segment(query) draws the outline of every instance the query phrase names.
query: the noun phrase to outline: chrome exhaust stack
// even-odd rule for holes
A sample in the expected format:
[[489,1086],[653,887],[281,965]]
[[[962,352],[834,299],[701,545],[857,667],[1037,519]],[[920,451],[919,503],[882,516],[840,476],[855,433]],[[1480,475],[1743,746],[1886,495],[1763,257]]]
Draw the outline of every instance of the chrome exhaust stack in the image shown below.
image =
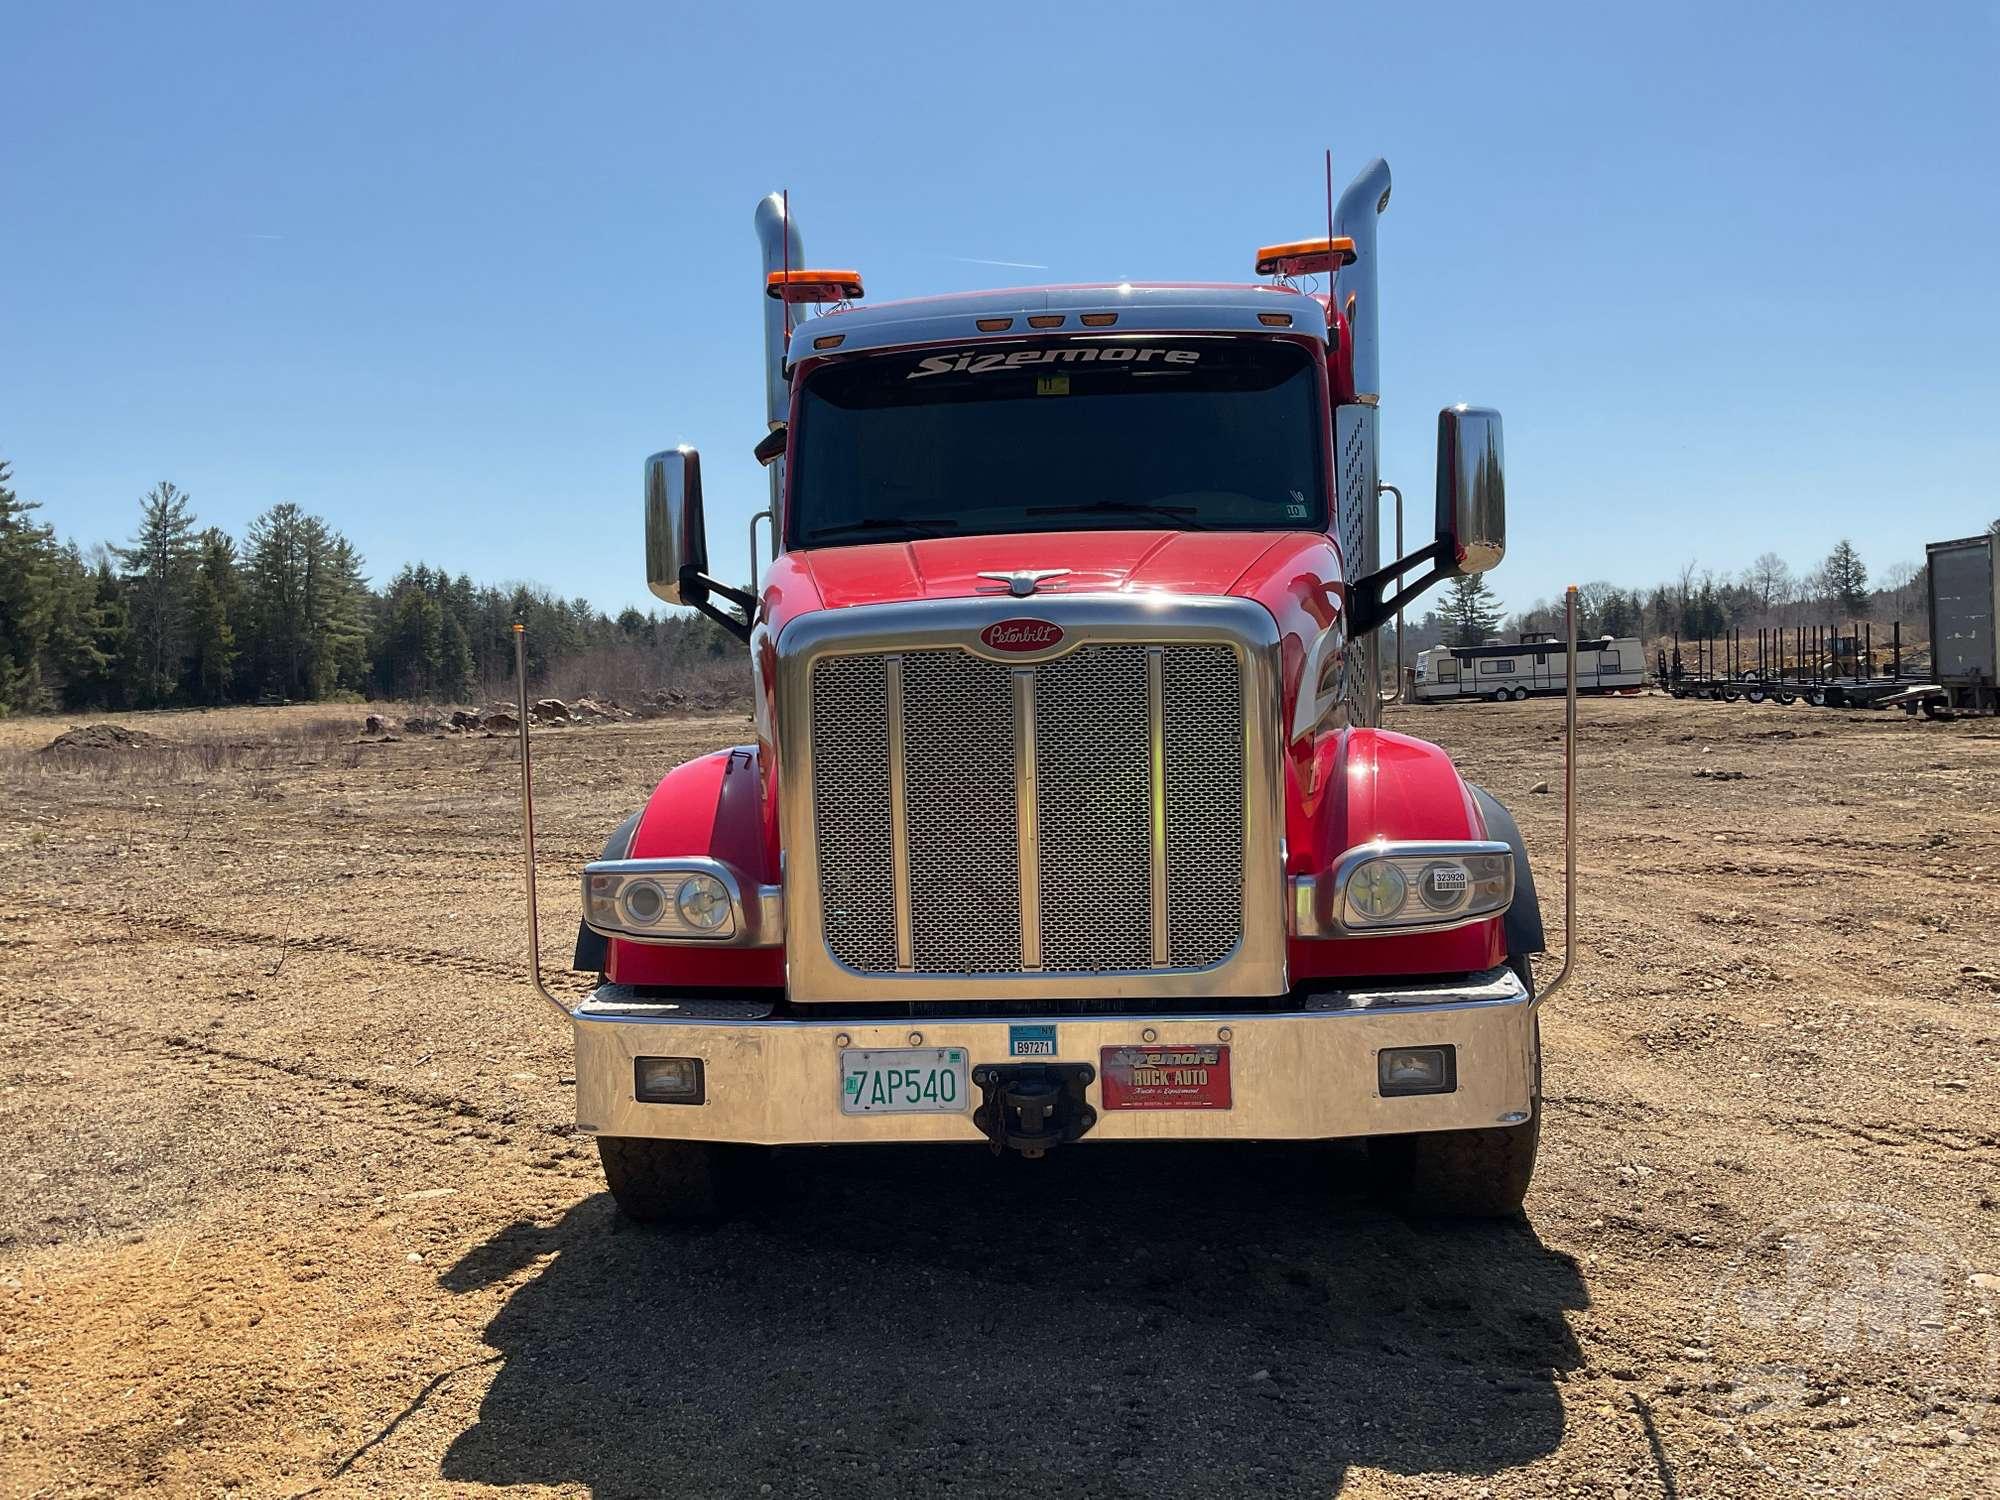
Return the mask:
[[1353,240],[1355,260],[1338,271],[1333,282],[1336,305],[1348,313],[1353,347],[1353,365],[1358,402],[1367,405],[1377,405],[1380,395],[1379,355],[1380,323],[1377,289],[1377,219],[1387,208],[1391,190],[1391,175],[1387,162],[1379,157],[1370,162],[1344,190],[1335,211],[1334,234]]
[[[805,267],[802,239],[784,194],[774,191],[759,202],[753,216],[760,248],[761,268],[758,291],[763,302],[765,391],[768,429],[774,431],[787,424],[789,411],[789,387],[787,367],[790,305],[766,294],[770,274]],[[768,465],[769,517],[774,519],[783,493],[784,461],[781,456]],[[751,520],[751,567],[756,570],[755,533],[757,516]]]

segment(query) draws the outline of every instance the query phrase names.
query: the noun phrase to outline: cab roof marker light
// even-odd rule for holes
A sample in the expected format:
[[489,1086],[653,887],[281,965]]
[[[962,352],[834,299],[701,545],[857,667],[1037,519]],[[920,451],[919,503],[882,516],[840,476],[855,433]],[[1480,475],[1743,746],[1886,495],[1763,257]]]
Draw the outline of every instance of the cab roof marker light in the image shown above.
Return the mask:
[[1065,322],[1064,314],[1039,314],[1028,316],[1027,321],[1029,328],[1043,329],[1060,327]]
[[859,300],[865,295],[860,273],[853,270],[788,269],[769,272],[766,279],[767,296],[790,305],[806,303],[828,303]]
[[1012,328],[1014,320],[1010,317],[983,317],[975,320],[975,325],[978,330],[984,332],[1004,332]]
[[1279,312],[1261,312],[1256,315],[1260,323],[1267,326],[1282,327],[1288,327],[1292,325],[1293,319],[1291,314]]
[[1255,252],[1255,274],[1287,277],[1324,273],[1354,263],[1356,255],[1353,239],[1346,237],[1322,236],[1261,247]]
[[813,340],[812,346],[816,351],[836,348],[844,342],[846,335],[839,333],[816,336]]
[[1110,312],[1099,312],[1095,313],[1084,313],[1079,316],[1080,323],[1085,326],[1094,327],[1113,326],[1118,320],[1118,314]]

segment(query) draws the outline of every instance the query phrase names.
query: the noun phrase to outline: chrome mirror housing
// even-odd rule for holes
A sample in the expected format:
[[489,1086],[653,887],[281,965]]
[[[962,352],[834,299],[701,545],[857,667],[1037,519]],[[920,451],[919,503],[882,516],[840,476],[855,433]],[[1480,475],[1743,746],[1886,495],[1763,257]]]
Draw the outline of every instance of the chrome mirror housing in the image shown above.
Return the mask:
[[1499,564],[1505,552],[1505,506],[1504,457],[1501,414],[1494,409],[1459,405],[1442,409],[1438,421],[1436,525],[1436,569],[1445,578],[1481,573]]
[[645,466],[645,546],[648,589],[666,603],[694,605],[707,596],[697,581],[706,575],[708,565],[698,451],[684,445],[650,456]]

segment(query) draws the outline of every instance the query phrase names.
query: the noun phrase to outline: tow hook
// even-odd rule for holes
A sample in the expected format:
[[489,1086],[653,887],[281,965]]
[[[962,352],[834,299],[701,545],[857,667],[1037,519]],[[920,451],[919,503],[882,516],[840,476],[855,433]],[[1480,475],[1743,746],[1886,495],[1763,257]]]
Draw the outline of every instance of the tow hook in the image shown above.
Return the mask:
[[1088,1064],[1043,1063],[975,1066],[971,1076],[983,1099],[972,1119],[988,1138],[995,1155],[1006,1149],[1018,1150],[1027,1158],[1038,1158],[1052,1147],[1077,1140],[1095,1124],[1098,1114],[1086,1103],[1085,1090],[1095,1079],[1095,1070]]

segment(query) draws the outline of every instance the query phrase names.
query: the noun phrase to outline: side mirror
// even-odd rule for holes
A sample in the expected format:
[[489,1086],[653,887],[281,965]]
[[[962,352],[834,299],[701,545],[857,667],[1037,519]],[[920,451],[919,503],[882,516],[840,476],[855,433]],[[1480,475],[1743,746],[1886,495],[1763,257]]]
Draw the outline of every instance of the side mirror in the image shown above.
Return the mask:
[[1505,551],[1505,498],[1502,418],[1494,409],[1457,405],[1440,411],[1438,422],[1435,568],[1443,578],[1482,573],[1500,563]]
[[704,580],[708,567],[699,456],[695,449],[686,445],[650,456],[645,466],[645,546],[648,589],[665,603],[697,606],[708,598]]

